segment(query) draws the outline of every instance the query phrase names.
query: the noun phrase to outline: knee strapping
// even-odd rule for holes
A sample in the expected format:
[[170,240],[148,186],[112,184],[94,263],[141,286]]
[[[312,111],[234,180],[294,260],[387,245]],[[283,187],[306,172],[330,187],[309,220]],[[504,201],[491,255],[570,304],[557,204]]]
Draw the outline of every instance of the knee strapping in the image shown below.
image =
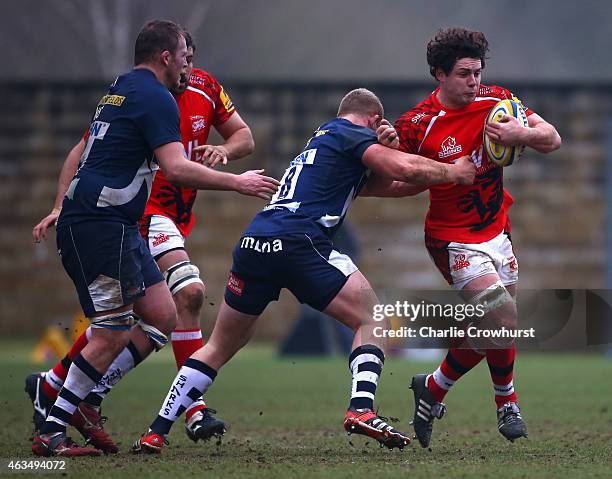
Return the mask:
[[125,312],[90,318],[89,319],[92,328],[101,328],[119,330],[128,330],[137,322],[137,318],[131,310]]
[[147,336],[155,349],[157,351],[161,350],[166,345],[168,341],[168,337],[157,328],[147,323],[140,319],[137,324],[143,331]]
[[514,299],[505,287],[501,281],[497,281],[482,291],[478,293],[469,300],[469,303],[482,308],[482,311],[485,315],[507,303],[514,303]]
[[166,271],[164,273],[164,277],[171,292],[174,295],[187,285],[195,283],[203,284],[203,283],[199,276],[200,272],[198,268],[189,261],[182,261],[172,266]]

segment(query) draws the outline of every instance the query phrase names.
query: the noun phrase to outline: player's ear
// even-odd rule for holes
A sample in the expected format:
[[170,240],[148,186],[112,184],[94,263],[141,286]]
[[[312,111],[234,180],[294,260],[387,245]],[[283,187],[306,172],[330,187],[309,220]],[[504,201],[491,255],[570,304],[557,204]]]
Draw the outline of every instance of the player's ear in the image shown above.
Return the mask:
[[160,57],[161,61],[164,66],[167,66],[170,62],[171,53],[167,50],[165,50],[161,52]]
[[436,78],[439,82],[445,79],[446,78],[446,74],[443,70],[442,68],[438,67],[435,70],[435,76]]

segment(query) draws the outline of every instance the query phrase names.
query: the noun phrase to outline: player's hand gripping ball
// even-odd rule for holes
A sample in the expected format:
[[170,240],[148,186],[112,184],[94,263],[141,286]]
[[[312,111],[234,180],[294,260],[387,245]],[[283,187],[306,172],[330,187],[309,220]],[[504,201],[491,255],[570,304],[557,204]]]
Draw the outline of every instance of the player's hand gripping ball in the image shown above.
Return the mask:
[[[483,141],[484,149],[490,161],[500,167],[510,166],[514,162],[519,159],[524,149],[524,145],[510,146],[506,146],[495,143],[483,132]],[[506,99],[498,102],[490,111],[485,120],[485,124],[498,122],[506,115],[515,117],[523,127],[528,127],[528,121],[524,110],[521,104],[515,101]]]

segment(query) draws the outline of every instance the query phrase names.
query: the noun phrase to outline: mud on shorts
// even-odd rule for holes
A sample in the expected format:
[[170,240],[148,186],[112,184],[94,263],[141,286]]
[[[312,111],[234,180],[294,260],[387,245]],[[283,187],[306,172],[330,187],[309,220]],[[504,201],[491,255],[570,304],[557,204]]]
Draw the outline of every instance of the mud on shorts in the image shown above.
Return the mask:
[[503,230],[499,235],[488,241],[480,243],[461,243],[444,241],[425,236],[425,243],[431,258],[449,284],[455,289],[460,290],[470,281],[486,274],[497,274],[504,286],[515,284],[518,280],[518,263],[514,253],[510,235]]
[[145,289],[163,280],[162,274],[139,233],[136,225],[126,225],[118,222],[98,221],[88,221],[57,228],[57,247],[64,267],[75,285],[82,308],[86,317],[91,317],[95,314],[129,305],[145,294]]

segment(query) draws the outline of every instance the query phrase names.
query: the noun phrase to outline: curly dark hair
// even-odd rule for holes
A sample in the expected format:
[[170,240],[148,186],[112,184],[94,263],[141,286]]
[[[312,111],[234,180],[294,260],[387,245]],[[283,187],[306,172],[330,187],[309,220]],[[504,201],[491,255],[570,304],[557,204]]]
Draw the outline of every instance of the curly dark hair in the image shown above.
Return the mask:
[[452,27],[445,29],[440,29],[435,36],[427,45],[427,61],[430,67],[430,73],[435,79],[436,75],[436,69],[439,68],[447,74],[451,72],[457,60],[464,58],[476,58],[481,59],[482,69],[485,65],[486,54],[489,49],[488,42],[483,33],[478,31],[473,31],[459,27]]

